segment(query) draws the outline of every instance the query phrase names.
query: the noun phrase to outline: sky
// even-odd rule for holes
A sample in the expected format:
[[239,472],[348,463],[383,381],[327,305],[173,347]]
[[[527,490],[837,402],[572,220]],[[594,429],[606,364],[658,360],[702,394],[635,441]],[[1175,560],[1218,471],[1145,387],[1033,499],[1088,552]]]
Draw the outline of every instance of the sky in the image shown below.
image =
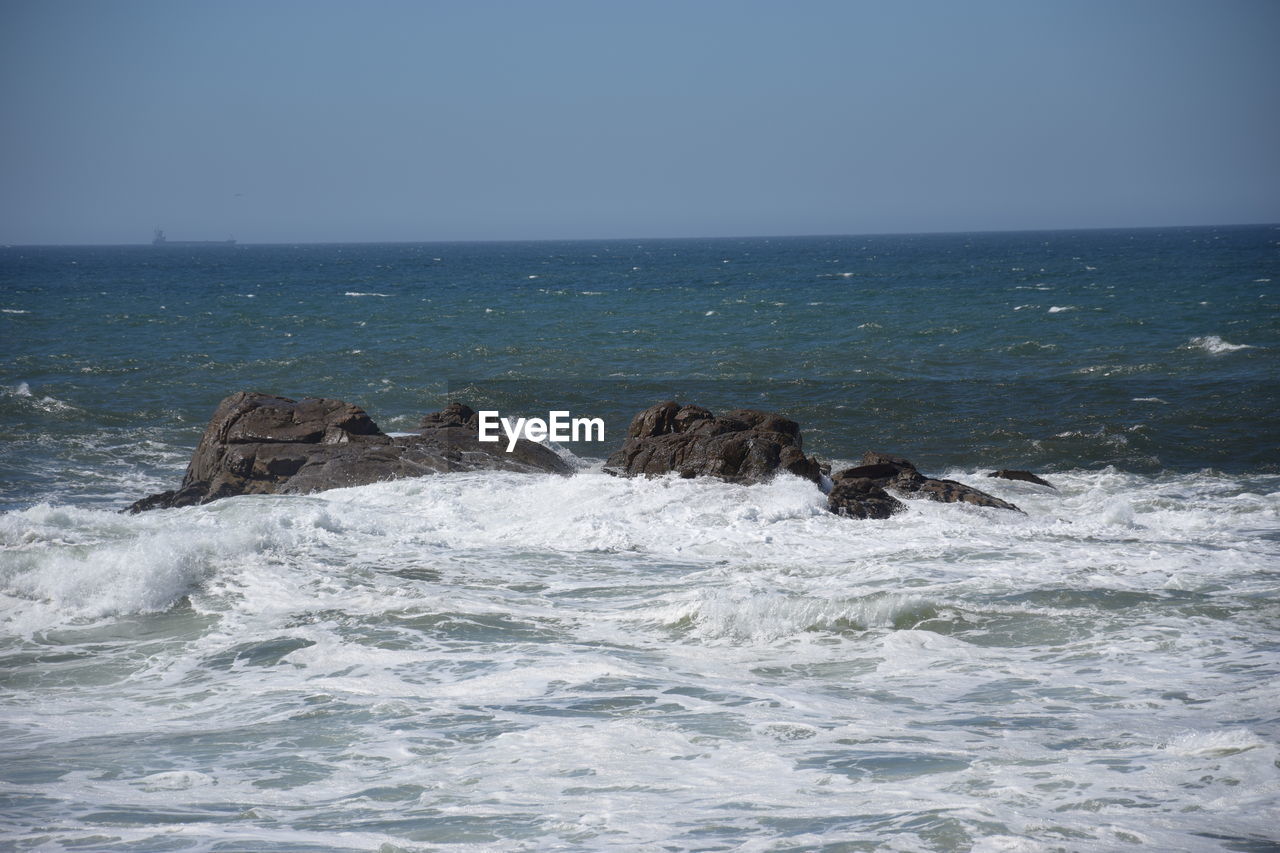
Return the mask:
[[162,226],[171,239],[236,239],[242,242],[422,241],[844,234],[1280,223],[1280,2],[1273,0],[906,0],[902,2],[703,0],[465,0],[400,2],[120,0],[0,0],[0,244],[140,243]]

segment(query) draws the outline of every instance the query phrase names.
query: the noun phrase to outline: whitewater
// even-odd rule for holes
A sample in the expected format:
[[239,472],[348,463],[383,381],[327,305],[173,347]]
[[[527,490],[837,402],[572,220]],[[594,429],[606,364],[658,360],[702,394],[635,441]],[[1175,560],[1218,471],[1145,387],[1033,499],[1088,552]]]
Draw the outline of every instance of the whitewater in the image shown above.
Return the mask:
[[44,505],[3,516],[7,782],[13,845],[46,849],[434,849],[775,849],[848,843],[848,849],[1206,849],[1267,838],[1280,783],[1274,712],[1280,701],[1274,645],[1280,494],[1251,492],[1230,478],[1145,478],[1108,471],[1056,476],[1059,491],[1003,481],[991,491],[1019,503],[1028,515],[918,501],[889,521],[855,523],[827,514],[813,485],[790,476],[756,487],[676,479],[622,480],[590,467],[576,475],[456,474],[299,497],[252,497],[140,516]]

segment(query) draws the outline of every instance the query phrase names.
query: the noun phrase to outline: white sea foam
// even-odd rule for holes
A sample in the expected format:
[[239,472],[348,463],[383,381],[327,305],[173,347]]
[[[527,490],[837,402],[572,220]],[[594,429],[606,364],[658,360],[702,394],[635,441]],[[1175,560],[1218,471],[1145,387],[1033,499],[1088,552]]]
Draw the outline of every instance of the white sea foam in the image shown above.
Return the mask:
[[144,790],[149,791],[173,791],[186,790],[199,786],[206,786],[214,784],[214,779],[207,774],[196,771],[184,770],[186,771],[171,771],[155,773],[138,780],[136,784]]
[[1048,309],[1048,313],[1061,313],[1076,310],[1076,306],[1052,306]]
[[911,500],[902,515],[865,523],[831,516],[814,485],[789,475],[759,487],[704,480],[614,478],[593,466],[570,478],[504,473],[450,474],[301,496],[256,496],[134,516],[49,505],[0,516],[1,635],[13,691],[6,706],[7,758],[38,752],[68,756],[58,777],[8,783],[32,802],[28,822],[61,843],[105,831],[143,849],[172,837],[103,823],[102,813],[189,814],[183,835],[208,848],[219,841],[358,849],[458,846],[607,849],[720,846],[749,850],[879,842],[887,849],[944,849],[956,837],[991,851],[1070,838],[1083,849],[1185,848],[1205,833],[1265,839],[1279,754],[1270,727],[1280,692],[1266,668],[1269,629],[1248,602],[1270,600],[1280,559],[1280,483],[1207,474],[1144,477],[1109,469],[1053,473],[1057,492],[960,470],[939,471],[1018,503],[1028,514]]
[[32,391],[29,384],[24,381],[14,386],[3,389],[3,393],[22,401],[22,404],[36,410],[49,414],[60,414],[78,411],[77,407],[48,395],[37,397]]
[[1109,364],[1093,365],[1073,370],[1072,372],[1079,375],[1122,376],[1153,372],[1162,369],[1163,365],[1155,363],[1137,363],[1120,364]]
[[240,559],[269,545],[271,538],[250,524],[231,531],[211,529],[207,519],[185,524],[175,517],[147,519],[141,526],[123,524],[109,512],[40,506],[21,512],[0,516],[0,543],[11,549],[0,573],[4,598],[0,606],[0,618],[14,630],[29,630],[67,620],[91,619],[112,615],[166,610],[210,572],[230,559]]
[[1058,345],[1051,343],[1047,344],[1032,340],[1025,340],[1019,343],[1011,345],[1005,348],[1005,352],[1016,353],[1033,353],[1051,351],[1058,349]]
[[1207,731],[1192,731],[1179,734],[1173,737],[1164,745],[1164,749],[1174,753],[1188,756],[1205,757],[1226,756],[1264,747],[1267,743],[1251,731],[1238,729]]
[[896,594],[864,596],[846,599],[806,596],[769,589],[744,589],[730,591],[716,589],[695,591],[679,601],[655,609],[652,614],[669,627],[684,630],[704,641],[753,642],[770,642],[811,631],[836,632],[898,627],[901,621],[918,621],[930,612],[930,603],[923,597]]
[[[1115,522],[1113,504],[1135,479],[1117,474],[1056,477],[1062,493],[1044,494],[1012,482],[983,480],[984,489],[1010,496],[1032,516],[909,500],[907,513],[882,522],[853,523],[826,512],[821,492],[808,482],[788,475],[762,486],[741,486],[701,480],[613,478],[592,467],[571,478],[498,473],[449,475],[326,492],[306,498],[276,497],[241,498],[201,508],[128,516],[44,506],[2,516],[2,543],[27,555],[5,575],[19,593],[63,607],[72,615],[146,611],[168,606],[208,569],[283,545],[298,548],[322,547],[331,534],[341,535],[356,551],[372,547],[389,555],[414,542],[461,550],[494,548],[545,549],[551,553],[620,554],[683,561],[749,560],[754,566],[789,565],[803,577],[825,564],[850,565],[877,561],[916,540],[926,549],[964,529],[981,540],[1009,537],[1010,557],[1034,553],[1034,533],[1068,521],[1073,536],[1087,534],[1092,518],[1104,529]],[[879,617],[866,616],[866,606],[898,608],[881,600],[771,597],[751,594],[748,610],[790,612],[799,625],[842,620],[867,626],[883,624]],[[1193,501],[1179,514],[1137,518],[1157,536],[1184,541],[1178,529],[1211,530],[1214,512],[1193,521],[1201,506]],[[1142,506],[1160,490],[1147,486],[1134,496]],[[91,560],[76,543],[96,542]],[[947,472],[975,482],[976,472]],[[709,608],[737,599],[711,598]],[[1276,509],[1280,494],[1266,499]],[[943,563],[930,571],[948,573]]]
[[378,297],[385,298],[389,297],[389,294],[378,292],[371,292],[349,291],[343,294],[348,297]]
[[28,314],[31,312],[28,310],[21,309],[3,308],[5,309],[0,309],[0,313],[12,314],[17,315],[24,314]]
[[1251,345],[1230,343],[1215,335],[1204,336],[1192,338],[1187,344],[1187,348],[1198,349],[1213,355],[1257,348]]

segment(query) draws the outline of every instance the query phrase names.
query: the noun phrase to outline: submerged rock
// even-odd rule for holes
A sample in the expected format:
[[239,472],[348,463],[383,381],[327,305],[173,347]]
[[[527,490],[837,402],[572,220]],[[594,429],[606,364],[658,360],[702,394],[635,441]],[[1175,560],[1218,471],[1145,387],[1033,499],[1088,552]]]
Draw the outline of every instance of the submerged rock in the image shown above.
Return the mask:
[[1005,509],[1021,512],[1015,505],[957,481],[927,477],[919,472],[911,462],[902,457],[876,452],[866,452],[863,457],[861,465],[838,472],[832,477],[837,486],[842,482],[850,480],[866,480],[882,489],[889,489],[908,496],[919,496],[942,502],[963,502],[981,506]]
[[[821,485],[827,471],[815,458],[804,456],[798,424],[777,414],[753,410],[737,410],[717,415],[702,407],[668,401],[652,406],[633,417],[623,445],[608,458],[605,471],[624,476],[655,476],[677,472],[682,477],[708,476],[739,483],[761,483],[785,469]],[[945,502],[958,502],[1019,511],[1014,505],[957,481],[926,477],[907,459],[887,454],[867,452],[861,465],[832,474],[827,500],[828,509],[835,514],[857,519],[884,519],[906,508],[890,491]]]
[[985,476],[993,478],[1000,478],[1017,481],[1023,481],[1045,486],[1056,490],[1055,486],[1045,480],[1030,472],[1025,470],[1009,469],[1001,469],[1001,470],[990,472]]
[[804,456],[798,423],[774,413],[742,409],[715,415],[703,407],[667,401],[643,410],[632,420],[623,445],[609,457],[604,470],[622,476],[657,476],[674,472],[683,477],[709,476],[737,483],[757,483],[765,481],[784,470],[818,483],[821,477],[817,460]]
[[509,454],[505,442],[483,443],[478,440],[475,411],[456,403],[423,419],[420,434],[394,437],[384,434],[362,409],[339,400],[320,398],[292,399],[252,392],[238,392],[221,401],[194,453],[179,488],[143,498],[128,507],[129,512],[193,505],[242,494],[300,494],[449,471],[496,470],[569,474],[572,468],[550,448],[522,439]]

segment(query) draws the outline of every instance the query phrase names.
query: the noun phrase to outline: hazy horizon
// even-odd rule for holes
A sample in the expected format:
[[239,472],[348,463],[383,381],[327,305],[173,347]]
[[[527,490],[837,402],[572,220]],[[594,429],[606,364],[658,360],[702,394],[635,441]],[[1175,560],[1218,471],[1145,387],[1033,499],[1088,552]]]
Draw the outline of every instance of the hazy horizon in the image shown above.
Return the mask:
[[[1139,225],[1131,226],[1102,226],[1047,228],[1021,228],[958,230],[865,232],[855,233],[676,235],[623,235],[588,237],[540,237],[536,238],[504,237],[446,240],[305,240],[263,241],[231,239],[236,246],[335,245],[435,245],[481,243],[531,243],[706,240],[836,239],[890,237],[1041,233],[1045,234],[1102,231],[1134,231],[1176,229],[1217,229],[1280,228],[1280,221],[1272,222],[1249,222]],[[0,244],[4,248],[54,248],[151,246],[151,239],[127,242],[73,242],[15,243]],[[222,241],[182,235],[169,235],[166,231],[166,238],[178,245],[189,239],[217,247]]]
[[1018,3],[1000,0],[884,7],[859,1],[655,3],[638,6],[557,0],[537,4],[390,2],[368,5],[283,0],[268,5],[127,0],[108,4],[0,0],[0,100],[6,131],[0,146],[0,245],[126,245],[147,242],[157,226],[175,240],[236,240],[244,244],[495,241],[956,233],[1264,224],[1280,222],[1279,5],[1265,0]]

